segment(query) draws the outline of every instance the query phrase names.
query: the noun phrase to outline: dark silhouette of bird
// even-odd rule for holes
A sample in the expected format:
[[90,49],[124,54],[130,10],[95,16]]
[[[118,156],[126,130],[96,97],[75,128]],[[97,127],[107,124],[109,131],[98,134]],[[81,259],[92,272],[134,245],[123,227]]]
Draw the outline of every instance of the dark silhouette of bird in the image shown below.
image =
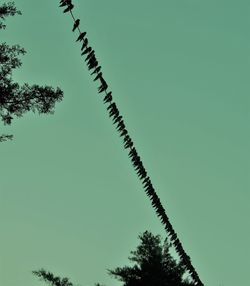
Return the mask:
[[140,160],[139,156],[138,155],[137,153],[136,155],[132,157],[131,161],[134,163],[135,163],[136,166]]
[[92,51],[92,48],[90,47],[86,48],[81,54],[82,55],[89,53]]
[[87,65],[88,65],[88,69],[90,70],[98,66],[98,62],[95,57],[96,56],[92,57],[91,57],[88,62]]
[[150,182],[150,178],[148,177],[146,177],[143,181],[142,183],[144,186]]
[[90,53],[89,53],[85,59],[85,60],[87,64],[92,61],[95,61],[96,59],[94,52],[94,51]]
[[111,113],[112,110],[112,112],[116,110],[118,110],[116,104],[113,102],[111,103],[110,104],[107,108],[108,111],[109,109]]
[[132,149],[131,147],[131,150],[129,152],[129,156],[130,158],[136,156],[137,156],[137,152],[134,146]]
[[144,186],[144,188],[146,188],[152,185],[151,184],[151,183],[149,178],[147,176],[146,180],[147,178],[148,180]]
[[92,57],[94,54],[95,53],[93,49],[87,56],[85,59],[85,61],[89,61],[87,60]]
[[83,50],[87,47],[88,43],[88,39],[86,37],[83,41],[82,47],[81,48],[81,52]]
[[89,58],[87,56],[86,61],[88,63],[92,61],[96,61],[96,58],[94,53],[93,52]]
[[98,62],[95,58],[95,60],[91,60],[88,64],[88,66],[89,70],[90,70],[97,67],[98,66]]
[[87,33],[85,32],[81,32],[76,41],[77,42],[78,41],[82,41],[83,40]]
[[98,73],[101,69],[101,66],[99,66],[90,74],[93,75],[94,73]]
[[61,0],[60,3],[59,7],[64,7],[65,6],[73,4],[72,3],[72,1],[70,0]]
[[120,115],[118,116],[113,120],[113,124],[115,124],[120,121],[122,120],[122,116]]
[[170,238],[173,242],[174,241],[177,239],[177,234],[176,233],[172,233],[170,236]]
[[104,103],[111,102],[112,100],[112,92],[109,92],[104,98],[104,100],[103,98]]
[[101,85],[99,87],[98,92],[100,93],[104,91],[108,88],[108,84],[106,82],[102,77],[100,77]]
[[114,109],[110,110],[109,115],[110,117],[114,116],[112,117],[117,117],[119,114],[119,112],[117,108],[112,108]]
[[126,142],[130,140],[131,140],[130,136],[128,135],[124,137],[124,142]]
[[129,138],[125,141],[124,142],[124,148],[126,148],[124,149],[131,148],[133,147],[133,143],[130,137],[128,136],[130,135],[127,135],[123,138],[127,138],[125,137]]
[[138,175],[141,180],[147,176],[147,173],[144,168],[142,170],[141,168],[138,172]]
[[117,130],[119,131],[123,131],[121,130],[125,129],[125,125],[123,120],[121,120],[117,125]]
[[74,6],[71,2],[68,6],[63,12],[64,13],[71,11],[74,7]]
[[120,134],[121,137],[127,135],[128,133],[129,132],[125,129],[123,129]]
[[74,25],[72,31],[73,32],[78,28],[80,23],[80,19],[77,19],[74,23]]
[[102,75],[102,71],[101,73],[100,71],[94,79],[94,81],[98,80]]
[[105,80],[101,77],[100,76],[100,80],[102,84],[107,86],[107,84]]

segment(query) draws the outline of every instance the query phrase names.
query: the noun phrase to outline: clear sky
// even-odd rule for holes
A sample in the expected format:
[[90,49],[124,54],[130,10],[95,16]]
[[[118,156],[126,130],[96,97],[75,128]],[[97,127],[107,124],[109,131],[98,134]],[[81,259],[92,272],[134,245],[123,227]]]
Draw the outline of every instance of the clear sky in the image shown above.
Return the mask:
[[[132,138],[172,223],[203,282],[208,286],[250,286],[249,271],[250,267],[249,182],[250,143],[249,132],[249,49],[250,0],[137,0],[75,1],[74,15],[81,20],[81,29],[87,32],[90,43],[94,48],[106,79]],[[15,2],[24,15],[7,19],[7,29],[1,32],[1,40],[11,44],[18,43],[27,49],[22,68],[14,73],[14,79],[21,83],[27,82],[62,87],[65,96],[63,102],[57,105],[55,114],[50,116],[28,115],[14,121],[10,127],[1,126],[1,133],[14,134],[14,141],[1,143],[0,150],[1,163],[0,168],[0,286],[35,286],[42,285],[30,272],[43,267],[57,274],[70,277],[74,283],[84,286],[100,282],[110,286],[121,284],[107,275],[106,269],[125,265],[130,251],[136,247],[138,234],[146,230],[164,235],[164,231],[149,203],[118,136],[102,102],[102,98],[80,55],[80,45],[75,42],[77,34],[72,34],[72,19],[58,8],[59,1],[45,0],[41,1],[19,0]]]

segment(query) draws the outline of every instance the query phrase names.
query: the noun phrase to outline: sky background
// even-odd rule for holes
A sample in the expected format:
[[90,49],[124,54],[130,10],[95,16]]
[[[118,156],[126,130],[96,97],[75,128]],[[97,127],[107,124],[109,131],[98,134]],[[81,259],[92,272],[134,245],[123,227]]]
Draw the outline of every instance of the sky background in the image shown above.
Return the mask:
[[[131,136],[173,225],[202,281],[208,286],[250,286],[249,271],[250,267],[249,182],[250,143],[249,128],[249,94],[250,2],[246,0],[175,0],[75,1],[74,15],[81,20],[81,30],[87,31],[90,44],[95,50],[98,60]],[[77,34],[72,34],[72,18],[58,7],[59,1],[45,0],[41,1],[19,0],[15,2],[24,15],[7,19],[7,29],[1,32],[1,42],[5,41],[9,44],[18,43],[28,51],[23,58],[23,66],[13,74],[14,79],[20,83],[60,86],[64,93],[64,100],[56,106],[55,114],[50,116],[29,114],[20,119],[14,120],[10,127],[1,126],[1,133],[14,134],[14,141],[1,143],[0,150],[1,163],[0,168],[0,284],[6,286],[32,286],[45,285],[30,273],[43,267],[57,274],[68,277],[78,285],[93,285],[97,282],[104,283],[108,286],[116,286],[121,284],[108,276],[107,270],[127,264],[129,253],[138,243],[138,234],[146,230],[164,236],[164,230],[157,218],[146,196],[102,102],[102,95],[97,93],[97,86],[80,56],[80,45],[75,42]]]

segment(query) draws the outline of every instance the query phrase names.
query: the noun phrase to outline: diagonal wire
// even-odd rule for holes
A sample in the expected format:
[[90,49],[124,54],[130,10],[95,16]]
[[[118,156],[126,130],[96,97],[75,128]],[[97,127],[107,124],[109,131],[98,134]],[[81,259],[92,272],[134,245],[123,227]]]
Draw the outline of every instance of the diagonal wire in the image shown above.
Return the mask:
[[78,23],[74,30],[78,29],[79,35],[77,41],[83,42],[81,50],[83,55],[86,55],[85,61],[87,61],[88,69],[93,71],[90,75],[96,74],[94,81],[99,80],[100,84],[98,88],[98,93],[105,93],[103,100],[105,104],[108,104],[107,109],[109,116],[113,120],[113,124],[116,124],[116,128],[119,134],[123,139],[123,144],[125,149],[128,149],[128,155],[137,174],[142,183],[145,192],[151,202],[151,204],[164,227],[174,246],[176,251],[179,255],[182,264],[190,274],[196,286],[204,286],[191,262],[190,258],[186,253],[176,233],[171,224],[164,208],[152,184],[151,180],[146,171],[140,157],[128,132],[122,116],[119,111],[117,106],[113,99],[112,91],[107,92],[108,85],[104,79],[101,69],[96,58],[93,48],[88,45],[88,40],[86,36],[87,33],[80,30],[79,24],[80,20],[75,18],[72,11],[74,7],[71,0],[60,0],[60,7],[64,8],[64,13],[69,12],[74,22],[74,27],[76,23]]

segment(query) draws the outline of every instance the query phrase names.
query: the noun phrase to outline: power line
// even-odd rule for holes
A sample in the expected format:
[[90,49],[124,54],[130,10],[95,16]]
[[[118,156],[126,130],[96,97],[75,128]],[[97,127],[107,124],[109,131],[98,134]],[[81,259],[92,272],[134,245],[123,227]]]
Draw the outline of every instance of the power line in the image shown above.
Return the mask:
[[119,134],[123,139],[123,145],[125,149],[128,149],[128,155],[137,174],[142,183],[144,191],[150,200],[151,204],[169,236],[176,251],[179,255],[181,262],[186,268],[186,269],[190,274],[196,286],[204,286],[191,262],[191,260],[184,250],[182,245],[178,237],[169,220],[165,210],[153,186],[150,178],[146,171],[139,155],[125,125],[123,118],[116,104],[113,99],[112,91],[108,91],[108,85],[105,80],[99,64],[95,56],[95,53],[93,49],[88,43],[89,42],[86,36],[87,33],[80,30],[80,20],[75,18],[72,11],[74,7],[71,0],[60,0],[60,7],[64,8],[64,13],[69,12],[74,22],[73,30],[78,30],[79,34],[77,41],[82,42],[81,55],[86,55],[85,60],[89,69],[94,71],[90,74],[95,76],[94,81],[99,80],[100,85],[98,88],[98,93],[105,93],[103,100],[105,104],[108,104],[107,109],[109,116],[113,121]]

